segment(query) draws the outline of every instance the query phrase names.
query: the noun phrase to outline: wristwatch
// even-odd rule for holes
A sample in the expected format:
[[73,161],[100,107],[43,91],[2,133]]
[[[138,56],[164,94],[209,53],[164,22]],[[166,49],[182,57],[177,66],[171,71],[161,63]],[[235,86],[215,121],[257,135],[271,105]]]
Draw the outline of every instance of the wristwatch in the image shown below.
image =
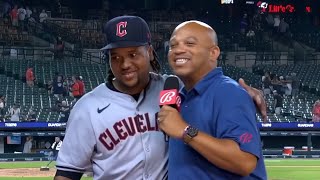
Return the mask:
[[189,125],[184,129],[183,138],[184,143],[188,144],[194,137],[198,135],[198,131],[199,131],[198,129]]

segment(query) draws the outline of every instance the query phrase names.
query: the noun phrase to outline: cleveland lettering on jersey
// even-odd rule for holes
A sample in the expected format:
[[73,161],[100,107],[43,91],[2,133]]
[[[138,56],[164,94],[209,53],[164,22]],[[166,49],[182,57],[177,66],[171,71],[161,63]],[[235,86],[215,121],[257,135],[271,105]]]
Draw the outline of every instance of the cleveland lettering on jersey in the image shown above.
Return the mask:
[[126,140],[129,136],[133,136],[137,133],[143,133],[147,131],[159,131],[158,125],[156,121],[157,117],[157,113],[155,114],[154,123],[154,127],[152,124],[150,120],[149,113],[142,114],[144,115],[139,114],[133,117],[128,117],[117,122],[113,124],[112,128],[106,128],[104,132],[100,134],[99,139],[99,140],[109,151],[114,149],[116,145],[120,143],[120,141]]

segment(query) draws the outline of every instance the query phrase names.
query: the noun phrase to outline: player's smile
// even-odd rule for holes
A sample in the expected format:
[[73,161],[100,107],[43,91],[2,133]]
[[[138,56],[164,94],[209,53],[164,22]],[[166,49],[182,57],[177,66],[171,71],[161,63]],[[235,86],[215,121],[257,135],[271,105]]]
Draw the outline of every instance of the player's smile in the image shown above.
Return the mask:
[[131,80],[137,76],[137,71],[126,71],[122,73],[122,77],[123,76],[125,80],[130,81]]

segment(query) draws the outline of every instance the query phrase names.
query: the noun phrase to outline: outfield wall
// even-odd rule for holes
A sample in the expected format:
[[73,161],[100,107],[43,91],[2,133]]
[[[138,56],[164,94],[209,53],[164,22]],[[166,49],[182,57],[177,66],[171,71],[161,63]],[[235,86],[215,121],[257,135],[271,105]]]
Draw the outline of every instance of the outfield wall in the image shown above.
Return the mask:
[[[320,142],[320,123],[268,123],[264,124],[258,123],[257,125],[260,129],[260,133],[263,145],[262,147],[267,158],[283,158],[280,151],[286,146],[294,146],[296,150],[302,150],[302,146],[308,146],[307,150],[301,151],[303,153],[296,153],[299,151],[293,151],[292,157],[303,158],[312,158],[319,157],[320,153]],[[54,141],[54,137],[58,136],[64,139],[66,123],[49,123],[45,122],[27,123],[14,123],[0,123],[0,154],[5,153],[22,152],[25,141],[27,136],[33,136],[33,145],[32,152],[37,153],[51,151],[50,146]],[[25,160],[35,161],[48,160],[46,156],[36,157],[31,157],[27,155],[26,157],[3,157],[1,161],[27,161]],[[266,153],[271,149],[276,149],[279,151],[274,153]],[[13,137],[21,137],[20,138],[7,139],[12,136]]]

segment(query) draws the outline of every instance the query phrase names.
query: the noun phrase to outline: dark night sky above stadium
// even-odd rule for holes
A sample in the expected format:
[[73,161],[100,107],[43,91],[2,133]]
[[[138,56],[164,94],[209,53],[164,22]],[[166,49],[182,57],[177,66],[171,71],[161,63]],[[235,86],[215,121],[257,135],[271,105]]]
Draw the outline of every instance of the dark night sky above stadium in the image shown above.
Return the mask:
[[[166,0],[120,0],[122,1],[116,0],[60,0],[61,4],[64,5],[71,6],[75,8],[86,9],[98,9],[103,6],[103,2],[108,1],[111,8],[132,9],[139,9],[143,8],[150,9],[158,9],[177,8],[181,7],[190,8],[197,10],[194,8],[218,8],[221,4],[221,0]],[[298,5],[299,4],[303,5],[310,4],[308,5],[315,4],[320,5],[320,0],[261,0],[259,1],[264,1],[270,3],[290,3]],[[50,4],[56,0],[23,0],[21,1],[27,4],[31,3],[32,4],[36,3],[45,4]],[[234,4],[240,4],[238,5],[245,4],[246,0],[233,0]],[[258,2],[259,0],[248,0],[251,1]]]

